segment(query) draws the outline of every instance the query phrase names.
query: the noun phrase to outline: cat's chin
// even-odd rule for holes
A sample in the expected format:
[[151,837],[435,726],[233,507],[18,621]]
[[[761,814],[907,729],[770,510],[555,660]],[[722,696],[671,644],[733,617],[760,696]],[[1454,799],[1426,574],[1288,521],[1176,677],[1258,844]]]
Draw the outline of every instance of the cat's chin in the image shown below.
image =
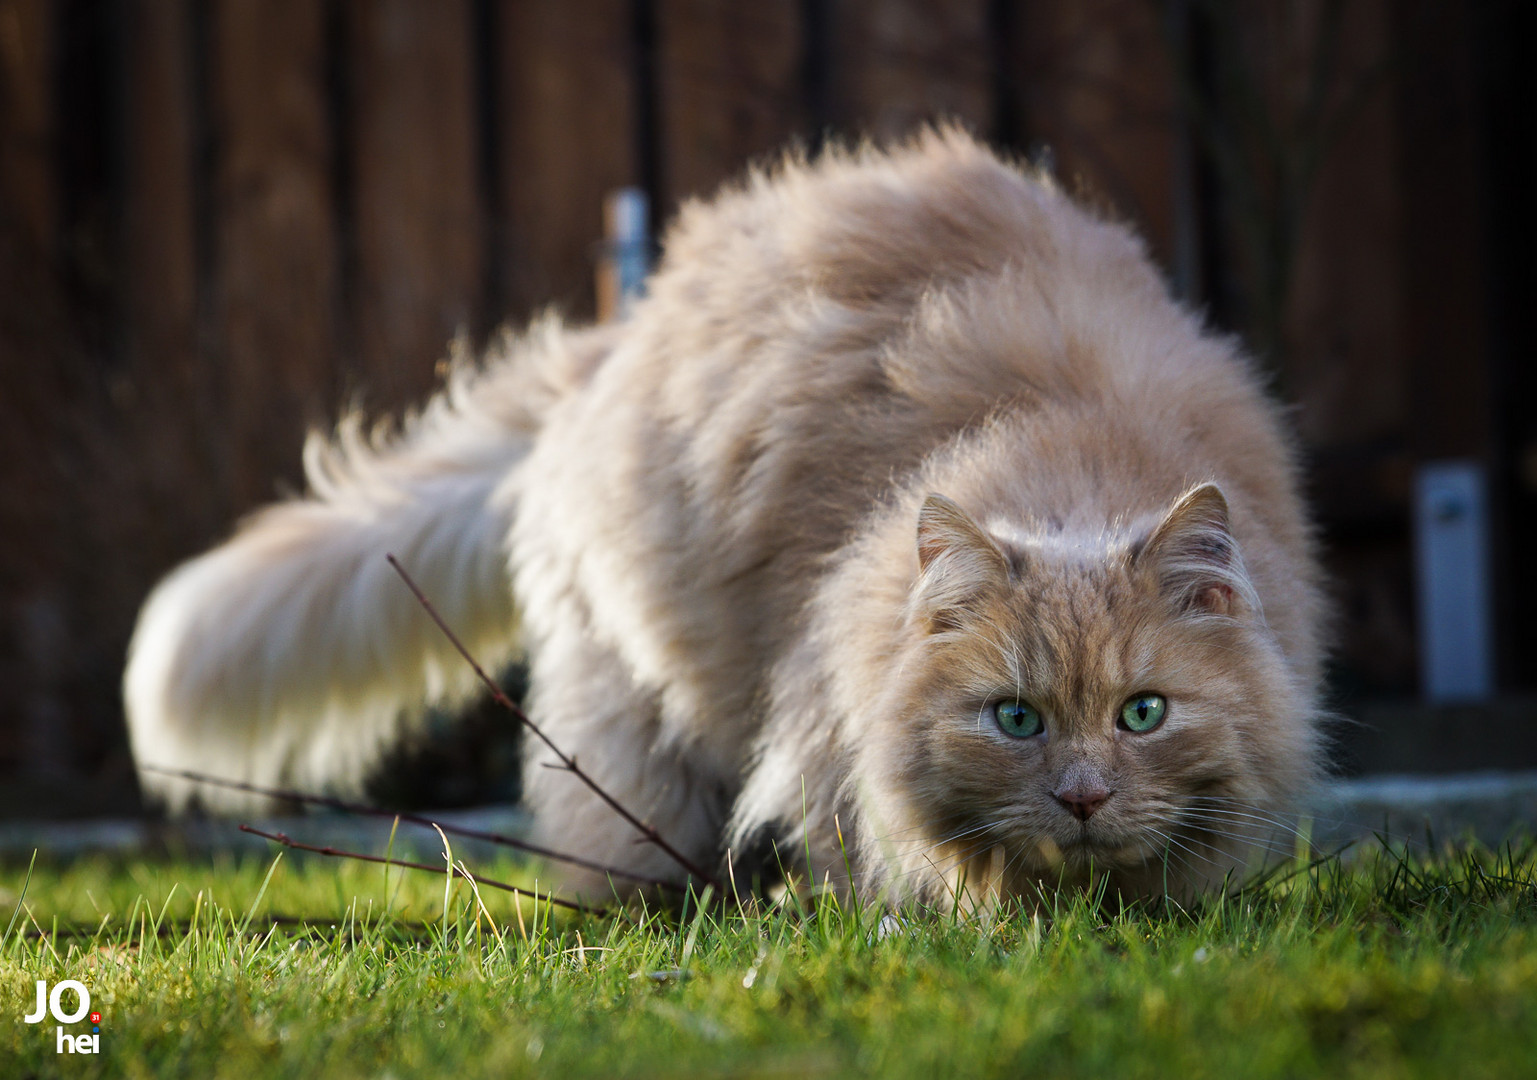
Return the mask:
[[1081,836],[1063,844],[1047,838],[1035,844],[1037,869],[1045,873],[1065,871],[1075,876],[1098,872],[1140,869],[1158,858],[1161,848],[1153,841],[1108,839],[1090,836]]
[[1006,884],[1007,890],[1022,898],[1038,898],[1062,888],[1087,890],[1126,900],[1169,894],[1186,901],[1221,885],[1241,869],[1242,860],[1231,860],[1213,848],[1203,852],[1198,860],[1170,858],[1167,846],[1157,838],[1109,841],[1102,838],[1082,837],[1062,845],[1049,840],[1038,844],[1036,857],[1020,859],[1021,874]]
[[1125,901],[1168,894],[1184,902],[1242,880],[1253,865],[1242,845],[1204,844],[1197,847],[1172,848],[1160,834],[1097,836],[1086,829],[1075,836],[1057,837],[1040,834],[1020,834],[984,849],[945,847],[931,850],[921,869],[910,870],[906,882],[927,881],[913,895],[941,908],[958,903],[964,910],[979,910],[1009,897],[1029,903],[1040,903],[1061,890],[1082,890]]

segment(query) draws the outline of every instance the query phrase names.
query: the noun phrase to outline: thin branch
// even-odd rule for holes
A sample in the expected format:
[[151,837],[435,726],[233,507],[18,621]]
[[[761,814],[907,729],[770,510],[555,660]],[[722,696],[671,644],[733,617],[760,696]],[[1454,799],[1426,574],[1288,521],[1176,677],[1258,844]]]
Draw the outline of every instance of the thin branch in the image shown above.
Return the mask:
[[[338,919],[333,916],[304,916],[273,915],[253,920],[262,927],[249,926],[246,933],[262,936],[278,926],[318,932],[338,929]],[[50,937],[57,940],[100,937],[106,925],[106,919],[102,923],[94,924],[60,923],[46,930],[32,929],[21,935],[31,940]],[[169,919],[149,926],[148,935],[164,940],[187,936],[198,925],[188,920]],[[391,919],[387,923],[389,932],[419,936],[430,936],[440,927],[436,922],[430,926],[422,922]],[[435,872],[442,873],[441,869],[434,868]]]
[[[242,832],[258,836],[296,850],[306,851],[326,856],[350,859],[442,874],[444,869],[437,866],[354,852],[327,846],[316,846],[297,841],[282,832],[270,833],[242,823],[239,827]],[[527,895],[539,902],[546,902],[583,913],[601,917],[608,914],[607,910],[590,907],[577,902],[563,899],[547,894],[543,895],[527,889],[468,872],[455,865],[452,869],[453,874],[475,883],[520,895]]]
[[552,860],[631,880],[643,885],[684,893],[687,889],[675,883],[604,865],[594,861],[560,852],[504,834],[444,823],[416,814],[392,811],[336,798],[281,789],[264,788],[247,782],[217,777],[187,770],[170,769],[151,765],[142,765],[141,770],[302,804],[326,807],[344,813],[394,819],[424,827],[441,829],[448,834],[497,844]]
[[714,886],[719,894],[722,890],[716,879],[666,841],[654,827],[642,821],[610,795],[578,765],[575,759],[562,752],[527,714],[501,690],[469,652],[393,554],[387,554],[387,559],[440,630],[470,666],[498,704],[510,712],[537,737],[559,760],[563,769],[578,778],[606,804],[637,830],[643,838],[663,851],[688,873],[706,884]]

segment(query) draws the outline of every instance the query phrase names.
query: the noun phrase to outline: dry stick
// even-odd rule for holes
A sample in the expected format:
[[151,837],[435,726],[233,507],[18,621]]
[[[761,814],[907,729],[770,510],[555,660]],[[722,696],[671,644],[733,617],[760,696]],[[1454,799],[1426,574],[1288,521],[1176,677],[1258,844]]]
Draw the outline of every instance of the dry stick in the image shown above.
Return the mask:
[[[278,843],[286,847],[332,857],[345,858],[443,874],[444,870],[437,866],[354,852],[327,846],[316,846],[297,841],[283,833],[269,833],[247,824],[240,824],[240,830]],[[474,874],[455,866],[452,873],[478,884],[521,895],[527,895],[539,903],[548,903],[595,916],[607,916],[607,911],[549,895],[542,895],[531,890]]]
[[641,884],[682,893],[685,889],[673,882],[652,878],[544,847],[503,834],[444,823],[416,814],[391,811],[329,796],[314,795],[281,789],[265,788],[246,782],[189,771],[144,765],[141,770],[251,793],[271,798],[330,808],[344,813],[394,819],[425,827],[439,828],[450,834],[497,844],[553,860],[632,880]]
[[501,690],[469,652],[393,554],[386,554],[387,559],[440,630],[470,666],[498,704],[510,712],[537,737],[560,761],[560,767],[577,777],[605,803],[638,831],[648,841],[662,850],[687,872],[722,893],[720,885],[712,876],[667,842],[654,827],[640,820],[609,794],[579,767],[575,759],[563,753],[528,715]]
[[[254,919],[247,932],[261,936],[276,926],[285,926],[319,930],[325,927],[336,929],[338,924],[333,917],[311,917],[272,915],[262,919]],[[34,941],[43,936],[57,939],[74,939],[99,935],[104,924],[77,924],[61,923],[47,930],[33,929],[19,935]],[[196,928],[196,924],[189,921],[164,920],[156,929],[157,939],[168,939],[184,936]],[[438,926],[437,922],[430,926],[422,922],[391,920],[391,930],[430,935]],[[255,928],[254,924],[265,921],[268,925],[266,930]],[[530,892],[530,897],[543,903],[543,897]],[[433,872],[442,873],[441,869],[432,866]],[[392,861],[391,865],[400,865]]]

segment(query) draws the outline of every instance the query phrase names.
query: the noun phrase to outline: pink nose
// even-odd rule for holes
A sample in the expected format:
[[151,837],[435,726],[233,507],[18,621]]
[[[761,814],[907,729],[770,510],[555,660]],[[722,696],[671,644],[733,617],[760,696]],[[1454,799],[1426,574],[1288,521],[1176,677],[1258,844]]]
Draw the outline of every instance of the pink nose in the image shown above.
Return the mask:
[[1060,789],[1052,793],[1054,798],[1078,820],[1087,821],[1108,799],[1114,793],[1097,787],[1076,787],[1071,789]]

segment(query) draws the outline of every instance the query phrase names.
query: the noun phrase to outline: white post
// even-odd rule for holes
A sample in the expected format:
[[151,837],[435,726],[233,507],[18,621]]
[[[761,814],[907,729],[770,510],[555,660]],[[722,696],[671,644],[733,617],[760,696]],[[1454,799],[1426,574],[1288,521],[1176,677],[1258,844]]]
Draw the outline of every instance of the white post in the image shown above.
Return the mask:
[[640,188],[628,187],[611,192],[604,201],[605,240],[597,278],[598,316],[601,321],[624,317],[633,301],[644,293],[646,277],[649,271],[650,241],[647,219],[648,198]]
[[1482,466],[1472,461],[1445,461],[1422,465],[1416,477],[1414,518],[1416,554],[1419,652],[1423,695],[1431,702],[1479,701],[1492,696],[1494,680],[1488,543],[1489,532],[1486,484]]

